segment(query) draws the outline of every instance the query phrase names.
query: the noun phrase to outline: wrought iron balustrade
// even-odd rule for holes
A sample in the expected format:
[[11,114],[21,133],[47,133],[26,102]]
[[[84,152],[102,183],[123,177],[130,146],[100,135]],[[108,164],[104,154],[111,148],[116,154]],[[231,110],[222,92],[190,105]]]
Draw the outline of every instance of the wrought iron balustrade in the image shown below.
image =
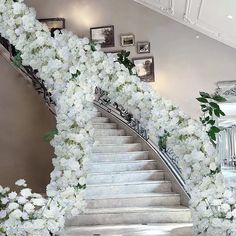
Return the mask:
[[132,114],[128,111],[121,105],[116,102],[112,102],[108,95],[108,92],[105,91],[100,88],[97,87],[95,92],[96,96],[95,102],[94,103],[101,108],[105,110],[113,115],[121,121],[127,125],[133,130],[150,145],[150,146],[162,159],[174,175],[182,187],[185,189],[185,183],[182,177],[181,171],[179,167],[178,160],[178,158],[170,147],[165,150],[160,150],[158,146],[157,142],[151,140],[148,134],[148,132],[141,124],[138,120],[134,118]]
[[[38,77],[37,74],[37,70],[33,70],[32,68],[33,67],[20,65],[18,68],[27,78],[31,81],[34,88],[42,97],[47,105],[50,111],[54,114],[55,114],[54,110],[55,102],[52,100],[50,92],[47,90],[43,80]],[[10,61],[12,62],[14,57],[16,56],[17,52],[14,46],[9,43],[9,41],[0,35],[0,42],[4,48],[8,51]]]

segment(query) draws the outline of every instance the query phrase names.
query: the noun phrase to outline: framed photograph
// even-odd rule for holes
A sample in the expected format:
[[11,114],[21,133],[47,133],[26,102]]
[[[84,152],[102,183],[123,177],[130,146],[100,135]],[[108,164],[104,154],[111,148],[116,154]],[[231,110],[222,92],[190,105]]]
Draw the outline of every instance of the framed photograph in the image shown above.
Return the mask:
[[137,53],[140,54],[146,53],[150,53],[150,42],[144,41],[146,42],[137,42]]
[[100,44],[102,48],[110,47],[114,47],[115,46],[114,31],[114,26],[112,25],[108,26],[106,26],[96,27],[90,28],[90,39],[96,43]]
[[121,46],[124,47],[129,46],[133,46],[135,43],[135,38],[133,34],[123,34],[125,35],[121,35]]
[[40,22],[45,23],[51,32],[54,32],[56,30],[60,30],[65,28],[65,18],[47,18],[43,19],[38,19]]
[[139,76],[142,81],[149,82],[153,82],[155,81],[154,68],[154,57],[150,56],[150,57],[137,58],[133,58],[133,62],[137,71],[137,75]]

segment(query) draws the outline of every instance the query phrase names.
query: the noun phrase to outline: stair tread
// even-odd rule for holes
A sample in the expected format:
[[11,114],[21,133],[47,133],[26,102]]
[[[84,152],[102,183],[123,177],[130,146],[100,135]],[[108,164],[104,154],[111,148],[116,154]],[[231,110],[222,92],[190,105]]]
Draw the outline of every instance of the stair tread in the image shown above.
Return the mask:
[[[133,136],[125,135],[118,136],[112,135],[110,136],[101,136],[103,139],[104,137],[111,138],[125,138],[123,137],[127,138],[125,137],[132,138],[133,138]],[[100,136],[95,136],[98,137]]]
[[[113,130],[111,131],[118,130],[120,131],[121,130],[123,131],[124,129],[120,129],[114,128],[116,129],[106,128],[94,128],[94,130],[107,130],[105,131],[109,130]],[[113,134],[113,136],[114,136],[114,135]],[[124,136],[124,135],[123,134],[123,136]]]
[[110,208],[102,208],[86,209],[84,213],[87,214],[107,214],[112,213],[110,214],[123,213],[142,212],[177,212],[184,211],[189,212],[190,210],[190,209],[184,206],[180,205],[175,205],[177,206],[160,206],[142,207],[128,207]]
[[125,143],[123,144],[94,144],[93,146],[97,147],[98,146],[106,146],[104,147],[108,146],[106,147],[117,146],[115,147],[120,146],[130,146],[141,145],[141,143]]
[[117,194],[111,195],[93,196],[89,197],[91,198],[86,198],[86,200],[90,200],[107,199],[114,199],[131,198],[138,198],[155,197],[173,197],[180,196],[180,194],[172,192],[168,192],[164,193],[142,193],[124,194]]
[[183,236],[183,235],[188,236],[192,235],[192,223],[152,223],[147,225],[139,224],[124,224],[108,225],[84,226],[73,226],[69,228],[66,228],[66,235],[70,236],[81,235],[86,236],[90,236],[95,235],[96,232],[98,234],[96,235],[107,236],[117,235],[134,236],[138,236],[142,235],[149,236],[167,236],[174,235],[173,232],[176,232],[176,235]]
[[109,186],[130,185],[137,185],[142,184],[140,185],[153,184],[169,183],[171,183],[171,181],[165,180],[155,180],[151,181],[144,181],[130,182],[114,183],[110,183],[94,184],[90,184],[86,186],[89,187],[96,187],[94,186],[99,187]]
[[129,152],[125,151],[127,152],[115,153],[110,152],[106,153],[92,152],[92,154],[101,155],[122,155],[137,154],[144,153],[148,153],[148,151],[133,151]]
[[116,165],[121,164],[132,164],[149,162],[158,162],[155,160],[148,159],[146,160],[138,160],[128,161],[130,160],[124,161],[124,160],[119,162],[113,161],[105,161],[93,162],[89,162],[89,164],[102,165],[103,165],[118,164]]
[[[162,170],[158,170],[154,169],[156,170],[140,170],[124,171],[115,171],[111,172],[110,171],[109,176],[110,174],[111,173],[112,173],[111,175],[122,174],[134,174],[149,173],[158,172],[163,173],[166,171]],[[108,174],[107,172],[91,172],[86,175],[108,175]]]

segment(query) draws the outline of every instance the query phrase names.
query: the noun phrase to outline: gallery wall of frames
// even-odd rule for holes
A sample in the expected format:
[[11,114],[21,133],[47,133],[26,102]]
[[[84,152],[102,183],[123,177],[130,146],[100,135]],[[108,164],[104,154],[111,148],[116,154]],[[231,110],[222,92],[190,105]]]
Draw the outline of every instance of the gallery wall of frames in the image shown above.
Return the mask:
[[[149,82],[155,82],[154,63],[154,57],[150,55],[151,51],[151,47],[150,42],[143,39],[136,39],[134,34],[130,33],[124,33],[120,35],[120,45],[115,45],[115,25],[108,25],[106,26],[98,26],[90,28],[90,40],[101,45],[102,49],[105,49],[105,53],[113,53],[117,54],[123,50],[129,51],[129,48],[136,47],[136,53],[141,56],[131,58],[136,68],[138,75],[142,81]],[[43,23],[47,24],[47,25],[51,31],[52,37],[55,30],[60,30],[66,28],[65,19],[63,18],[47,18],[45,19],[38,19]],[[119,47],[121,50],[114,50],[115,47]]]

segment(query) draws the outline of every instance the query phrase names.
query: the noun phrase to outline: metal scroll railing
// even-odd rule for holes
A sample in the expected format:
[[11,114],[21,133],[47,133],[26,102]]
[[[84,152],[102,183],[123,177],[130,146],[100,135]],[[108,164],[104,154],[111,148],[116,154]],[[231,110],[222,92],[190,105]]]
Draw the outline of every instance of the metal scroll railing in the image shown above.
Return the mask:
[[[33,68],[29,66],[17,65],[19,66],[17,66],[21,73],[30,81],[31,81],[33,86],[38,93],[39,94],[41,95],[48,107],[50,111],[54,114],[55,114],[54,109],[55,104],[51,97],[51,95],[46,88],[44,81],[37,76],[37,70],[33,70]],[[8,53],[9,60],[13,63],[14,58],[17,54],[17,51],[14,46],[9,43],[9,41],[0,35],[0,43],[3,47]]]
[[184,180],[182,176],[181,170],[178,163],[178,158],[173,151],[169,147],[165,150],[160,150],[160,149],[156,143],[149,138],[148,132],[141,124],[138,120],[134,118],[132,114],[126,110],[123,106],[115,102],[111,102],[111,101],[108,96],[108,93],[99,88],[96,88],[96,98],[94,102],[97,106],[101,108],[110,113],[122,122],[129,126],[132,130],[133,130],[143,139],[147,142],[154,152],[158,154],[162,159],[168,168],[172,173],[188,195],[189,197],[189,195],[186,190]]

